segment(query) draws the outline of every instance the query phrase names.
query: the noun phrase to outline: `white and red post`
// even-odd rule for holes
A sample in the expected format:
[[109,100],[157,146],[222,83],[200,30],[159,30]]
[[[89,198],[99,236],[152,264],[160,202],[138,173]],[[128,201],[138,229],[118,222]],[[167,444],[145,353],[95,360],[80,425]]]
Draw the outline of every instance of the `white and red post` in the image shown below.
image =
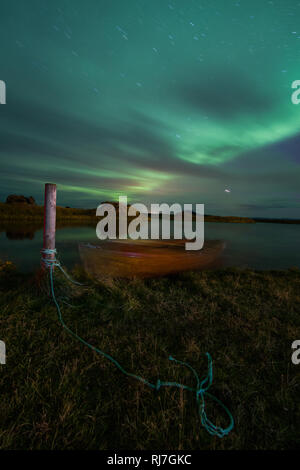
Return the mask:
[[[44,214],[44,222],[43,245],[43,250],[55,250],[55,243],[56,221],[56,201],[57,189],[55,184],[47,183],[45,186]],[[55,259],[55,252],[49,253],[43,251],[42,256],[44,260],[51,260]]]

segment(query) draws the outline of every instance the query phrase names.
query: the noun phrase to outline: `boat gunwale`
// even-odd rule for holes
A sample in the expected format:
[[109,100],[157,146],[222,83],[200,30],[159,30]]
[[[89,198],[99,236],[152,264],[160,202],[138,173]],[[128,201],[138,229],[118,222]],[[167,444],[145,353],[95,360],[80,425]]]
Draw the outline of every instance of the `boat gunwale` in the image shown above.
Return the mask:
[[[125,250],[110,249],[111,245],[106,248],[100,245],[93,245],[89,243],[81,243],[78,245],[80,251],[91,252],[96,249],[97,250],[102,251],[103,255],[118,256],[126,258],[154,258],[158,257],[163,258],[168,258],[171,256],[174,258],[179,259],[191,257],[204,257],[217,252],[221,253],[225,247],[225,242],[220,240],[210,240],[208,245],[213,244],[205,247],[205,243],[201,250],[183,250],[183,244],[179,245],[171,245],[167,244],[158,246],[145,244],[141,245],[136,244],[137,250],[133,251]],[[140,250],[143,246],[144,250]],[[123,239],[122,242],[117,243],[123,243]]]

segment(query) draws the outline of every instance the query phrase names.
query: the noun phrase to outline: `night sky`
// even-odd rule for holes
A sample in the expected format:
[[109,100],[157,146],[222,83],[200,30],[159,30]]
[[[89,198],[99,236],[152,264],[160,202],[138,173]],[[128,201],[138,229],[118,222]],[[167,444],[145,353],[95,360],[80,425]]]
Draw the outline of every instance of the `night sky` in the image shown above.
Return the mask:
[[128,195],[130,202],[154,202],[205,203],[205,213],[224,215],[283,217],[300,218],[300,107],[291,103],[292,82],[300,78],[300,3],[296,0],[85,0],[11,0],[0,3],[0,79],[7,83],[7,105],[0,105],[0,116],[1,202],[11,193],[31,195],[41,204],[44,182],[58,183],[58,204],[76,207],[95,207],[103,201],[116,200],[119,195]]

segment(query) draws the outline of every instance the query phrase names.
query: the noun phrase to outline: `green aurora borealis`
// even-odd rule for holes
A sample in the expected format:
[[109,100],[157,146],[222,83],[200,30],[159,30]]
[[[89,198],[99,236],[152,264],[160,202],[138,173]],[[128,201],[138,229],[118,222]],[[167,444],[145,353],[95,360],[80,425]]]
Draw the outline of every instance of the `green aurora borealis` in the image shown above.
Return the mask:
[[293,0],[196,0],[51,0],[11,1],[0,4],[0,78],[7,83],[7,104],[0,107],[1,201],[10,193],[33,195],[41,204],[44,182],[56,182],[59,189],[59,204],[77,207],[96,207],[101,201],[117,199],[119,195],[126,195],[134,202],[183,202],[205,203],[206,213],[300,218],[300,107],[291,103],[291,83],[300,78],[300,2]]

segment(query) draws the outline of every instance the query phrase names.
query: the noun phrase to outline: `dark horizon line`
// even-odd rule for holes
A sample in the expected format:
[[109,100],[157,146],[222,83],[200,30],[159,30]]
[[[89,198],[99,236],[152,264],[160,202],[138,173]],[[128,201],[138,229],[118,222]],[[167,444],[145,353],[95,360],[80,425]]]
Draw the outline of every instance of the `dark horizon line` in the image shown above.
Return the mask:
[[[279,221],[295,221],[300,223],[300,218],[284,217],[274,217],[260,216],[238,215],[228,215],[210,214],[204,213],[205,216],[209,217],[240,218],[247,219],[251,219],[257,221],[261,221],[265,220],[269,221],[273,220],[278,222]],[[87,211],[95,210],[96,212],[97,207],[87,208],[74,207],[67,205],[63,205],[57,204],[58,208],[59,207],[82,210],[89,210]],[[101,204],[108,203],[118,204],[118,201],[102,201]],[[155,213],[148,210],[148,215],[155,214]],[[43,204],[36,204],[37,207],[43,207]],[[185,204],[191,204],[193,205],[197,203],[182,203],[181,206]],[[195,211],[191,210],[192,214],[196,215]],[[7,204],[6,201],[3,201],[2,204]],[[171,206],[173,204],[167,203]],[[146,203],[143,204],[147,207]],[[22,203],[16,203],[17,205]],[[162,215],[167,215],[166,213]],[[262,207],[261,209],[263,209],[263,205]],[[132,204],[127,204],[130,205]]]

